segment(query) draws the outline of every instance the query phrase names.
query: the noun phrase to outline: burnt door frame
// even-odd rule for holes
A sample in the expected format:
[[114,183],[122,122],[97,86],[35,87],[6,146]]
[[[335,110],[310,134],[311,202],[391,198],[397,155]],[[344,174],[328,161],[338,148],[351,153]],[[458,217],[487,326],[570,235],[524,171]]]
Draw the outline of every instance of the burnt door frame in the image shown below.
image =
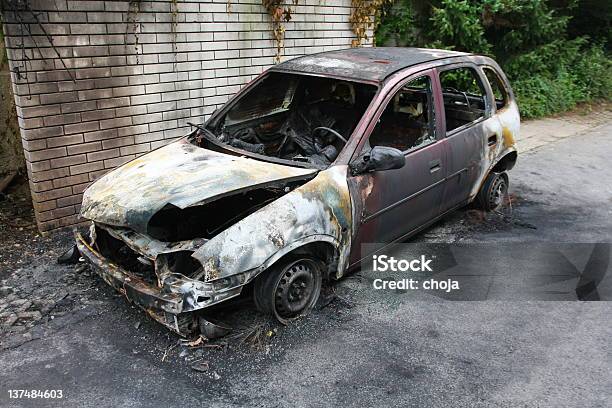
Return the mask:
[[[448,154],[447,159],[448,172],[446,186],[441,211],[445,212],[464,204],[468,202],[475,185],[481,179],[488,154],[493,151],[501,136],[489,131],[488,121],[494,119],[494,108],[491,103],[491,91],[487,79],[478,64],[467,61],[435,67],[438,84],[439,83],[441,103],[441,114],[444,122],[443,135],[447,141]],[[446,126],[446,111],[444,107],[442,86],[440,76],[443,72],[461,68],[471,68],[481,83],[484,94],[485,111],[482,117],[452,130],[447,133]]]
[[[378,106],[356,148],[353,160],[358,157],[360,152],[365,148],[385,109],[402,87],[419,77],[428,76],[430,80],[433,120],[434,141],[418,148],[404,152],[407,164],[401,169],[369,173],[355,176],[349,175],[348,182],[354,209],[354,229],[350,263],[354,265],[369,254],[361,254],[361,244],[366,242],[371,243],[388,243],[409,235],[439,215],[446,177],[446,158],[447,154],[446,143],[443,132],[443,123],[440,119],[442,105],[439,84],[436,71],[432,68],[399,76],[383,86],[384,99]],[[405,180],[413,185],[406,185],[402,197],[392,202],[384,202],[385,189],[392,188],[399,189],[401,185],[390,185]],[[426,200],[432,201],[426,214],[416,216],[410,212],[410,208],[423,207]],[[380,236],[385,234],[385,225],[395,229],[389,232],[382,241]],[[406,225],[405,229],[395,228],[398,223]]]

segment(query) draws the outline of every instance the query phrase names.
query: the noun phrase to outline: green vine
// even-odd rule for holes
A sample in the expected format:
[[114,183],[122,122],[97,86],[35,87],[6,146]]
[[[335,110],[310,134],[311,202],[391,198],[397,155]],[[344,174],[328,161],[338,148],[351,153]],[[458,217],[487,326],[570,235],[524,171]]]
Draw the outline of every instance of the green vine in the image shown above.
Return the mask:
[[383,8],[387,3],[391,3],[393,0],[352,0],[353,11],[349,19],[352,30],[356,36],[356,39],[352,40],[351,47],[358,47],[362,45],[364,41],[370,40],[367,31],[371,28],[375,30],[377,24],[379,23]]

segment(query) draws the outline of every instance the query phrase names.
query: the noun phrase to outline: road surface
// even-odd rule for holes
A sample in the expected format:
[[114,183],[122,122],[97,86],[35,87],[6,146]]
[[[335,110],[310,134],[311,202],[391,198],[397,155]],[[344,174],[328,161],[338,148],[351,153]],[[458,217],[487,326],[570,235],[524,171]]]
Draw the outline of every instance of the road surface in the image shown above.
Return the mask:
[[[20,293],[31,293],[32,297],[54,297],[54,306],[43,322],[24,332],[1,336],[3,349],[0,353],[0,407],[84,407],[219,406],[243,405],[252,407],[407,406],[432,407],[461,406],[605,407],[612,401],[612,302],[540,301],[503,301],[457,302],[439,300],[405,301],[394,292],[372,291],[358,274],[336,284],[335,291],[341,296],[325,307],[287,327],[260,325],[261,341],[232,339],[229,347],[190,349],[177,345],[177,338],[133,308],[80,266],[58,266],[51,261],[70,238],[59,236],[56,250],[37,258],[5,280],[3,285],[21,285]],[[511,174],[513,210],[510,218],[492,214],[484,218],[463,209],[416,237],[414,241],[479,242],[609,242],[612,235],[612,125],[608,124],[538,148],[522,156]],[[7,389],[63,390],[63,400],[9,399]],[[261,321],[239,308],[237,316],[252,325]],[[191,369],[194,364],[204,368],[203,373]]]

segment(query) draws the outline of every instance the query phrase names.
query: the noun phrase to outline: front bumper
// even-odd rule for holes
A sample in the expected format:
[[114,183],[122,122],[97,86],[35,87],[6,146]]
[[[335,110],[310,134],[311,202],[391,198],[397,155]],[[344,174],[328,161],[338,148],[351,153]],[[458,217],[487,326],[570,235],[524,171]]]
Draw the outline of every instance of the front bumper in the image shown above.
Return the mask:
[[[194,319],[193,313],[186,313],[205,308],[241,294],[242,286],[225,287],[219,283],[196,281],[175,274],[159,287],[150,284],[107,259],[89,244],[80,233],[75,233],[77,247],[82,256],[87,259],[95,271],[102,279],[121,293],[130,301],[143,309],[157,321],[181,335],[188,335],[188,326],[191,326]],[[231,280],[235,284],[237,280]]]
[[96,273],[110,285],[122,293],[131,301],[146,309],[151,308],[177,314],[182,312],[183,306],[183,300],[178,294],[170,293],[162,293],[160,289],[150,285],[143,280],[132,275],[118,266],[107,260],[98,252],[88,244],[81,234],[76,234],[76,243],[80,253],[93,265]]

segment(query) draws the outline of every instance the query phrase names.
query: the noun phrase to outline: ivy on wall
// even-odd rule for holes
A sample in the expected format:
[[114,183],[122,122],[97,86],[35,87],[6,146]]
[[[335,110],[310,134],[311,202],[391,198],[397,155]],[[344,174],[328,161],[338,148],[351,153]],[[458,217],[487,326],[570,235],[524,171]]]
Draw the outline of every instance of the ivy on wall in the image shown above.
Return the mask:
[[352,30],[356,37],[351,44],[352,47],[358,47],[362,45],[364,41],[368,41],[369,37],[367,33],[368,29],[372,29],[375,30],[382,13],[384,7],[392,2],[392,0],[352,0],[353,11],[349,19]]
[[127,19],[126,32],[126,46],[127,44],[127,37],[128,31],[131,25],[132,32],[134,36],[134,51],[136,58],[136,64],[139,64],[139,37],[138,35],[141,29],[140,23],[138,19],[138,15],[140,12],[140,0],[129,0],[128,7]]
[[[352,41],[351,46],[356,47],[361,46],[364,42],[369,40],[368,30],[375,29],[385,6],[394,0],[352,0],[353,11],[348,19],[356,38]],[[283,0],[262,0],[262,4],[270,17],[272,25],[272,33],[276,46],[275,61],[279,63],[284,47],[285,32],[286,28],[284,24],[292,20],[292,11],[290,7],[283,4]],[[131,28],[134,38],[134,48],[137,65],[139,62],[139,33],[142,27],[137,16],[140,12],[141,0],[128,0],[127,26]],[[178,0],[171,0],[172,30],[174,41],[173,49],[176,55],[176,27],[179,13],[178,6]],[[29,9],[28,0],[0,0],[4,8],[16,10],[20,8]],[[227,0],[227,11],[231,14],[231,0]],[[293,0],[293,5],[297,6],[299,0]]]
[[[352,0],[353,11],[349,19],[352,30],[356,37],[351,43],[352,48],[361,46],[364,42],[370,40],[367,33],[369,29],[375,30],[378,22],[385,6],[392,3],[393,0]],[[276,50],[275,61],[280,63],[280,58],[284,45],[285,31],[286,31],[284,23],[289,22],[292,17],[292,12],[291,8],[283,6],[283,0],[262,0],[262,3],[271,19],[272,25],[272,34],[276,44]],[[228,0],[228,13],[231,9],[231,0]],[[299,0],[294,0],[292,4],[297,5]]]
[[[291,14],[292,12],[290,8],[282,6],[282,0],[262,0],[262,3],[271,19],[272,23],[272,34],[276,43],[276,50],[275,61],[280,63],[280,58],[284,45],[285,29],[284,22],[289,22],[292,18]],[[297,5],[297,0],[294,0],[294,5]]]

